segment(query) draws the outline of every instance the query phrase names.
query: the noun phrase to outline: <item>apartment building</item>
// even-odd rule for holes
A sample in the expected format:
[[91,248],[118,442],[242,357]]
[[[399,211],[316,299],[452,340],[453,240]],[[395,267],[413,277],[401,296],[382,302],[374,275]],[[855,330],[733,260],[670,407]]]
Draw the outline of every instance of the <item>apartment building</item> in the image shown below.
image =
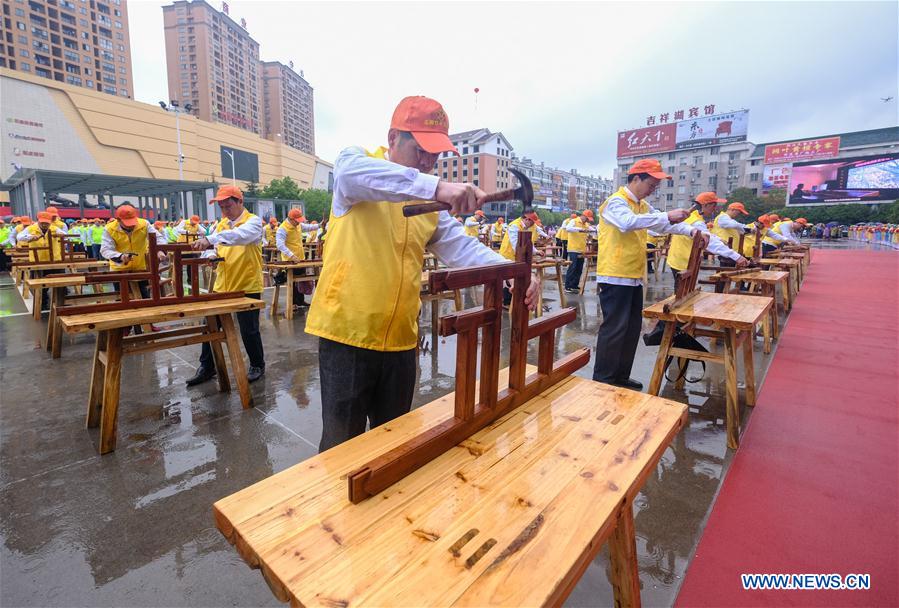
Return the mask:
[[519,158],[513,155],[512,167],[524,173],[532,181],[535,197],[534,206],[557,211],[578,211],[588,208],[596,208],[612,193],[612,180],[590,175],[582,175],[576,168],[567,171],[545,165],[542,161],[538,163],[527,157]]
[[133,98],[133,80],[127,10],[127,3],[123,0],[2,0],[2,18],[0,24],[0,66],[60,82],[123,97]]
[[294,148],[311,154],[315,154],[314,132],[313,89],[304,78],[302,72],[298,74],[293,68],[293,63],[285,65],[277,61],[263,61],[262,68],[264,109],[263,114],[265,129],[264,137],[274,141],[279,141]]

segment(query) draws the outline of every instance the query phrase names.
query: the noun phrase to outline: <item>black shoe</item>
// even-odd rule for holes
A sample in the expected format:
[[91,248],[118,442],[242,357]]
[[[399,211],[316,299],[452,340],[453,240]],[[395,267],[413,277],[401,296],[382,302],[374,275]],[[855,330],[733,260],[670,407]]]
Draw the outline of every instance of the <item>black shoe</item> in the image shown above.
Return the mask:
[[187,386],[194,386],[208,381],[215,377],[216,373],[215,369],[209,369],[202,367],[200,367],[194,376],[185,381]]
[[265,367],[260,367],[250,366],[247,372],[247,377],[249,384],[261,379],[265,372]]
[[568,293],[580,294],[580,290],[566,287],[565,290]]
[[622,380],[617,380],[611,383],[613,385],[633,390],[640,391],[643,389],[643,384],[640,382],[630,378]]

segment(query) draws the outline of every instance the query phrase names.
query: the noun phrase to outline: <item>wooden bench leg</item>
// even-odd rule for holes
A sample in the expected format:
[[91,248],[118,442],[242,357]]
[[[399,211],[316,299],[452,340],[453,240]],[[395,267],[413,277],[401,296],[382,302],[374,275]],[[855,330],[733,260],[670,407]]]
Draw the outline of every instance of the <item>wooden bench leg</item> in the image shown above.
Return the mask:
[[218,321],[224,332],[233,373],[238,386],[242,405],[245,410],[253,406],[253,400],[249,385],[247,378],[246,367],[242,357],[235,327],[231,314],[218,315]]
[[728,448],[736,450],[739,446],[740,418],[737,383],[736,360],[736,331],[731,328],[724,328],[725,338],[725,355],[724,359],[726,382],[726,418],[727,444]]
[[120,387],[122,356],[122,343],[124,328],[109,329],[107,334],[106,363],[104,376],[103,399],[102,408],[100,416],[100,454],[105,454],[115,450],[117,437],[117,418],[120,395]]
[[610,581],[613,587],[615,608],[637,608],[641,607],[640,588],[635,538],[635,530],[631,502],[628,500],[622,505],[617,524],[609,539],[609,545],[611,568]]
[[92,372],[89,393],[86,421],[86,428],[96,428],[100,423],[100,417],[104,388],[105,370],[105,366],[101,360],[101,353],[105,353],[107,344],[107,331],[98,331],[96,337],[96,341],[92,366]]
[[273,297],[271,307],[271,316],[273,320],[277,317],[280,293],[280,285],[275,281]]
[[[230,380],[224,355],[222,348],[222,343],[219,339],[209,343],[213,354],[214,364],[216,368],[218,384],[220,392],[229,392],[231,388]],[[207,327],[207,331],[211,333],[221,330],[217,316],[206,317]]]
[[286,293],[286,302],[285,317],[288,321],[293,319],[294,293],[296,277],[293,268],[287,270],[287,282],[285,283]]
[[652,395],[658,395],[661,387],[662,378],[664,377],[665,365],[671,346],[674,334],[676,323],[672,322],[665,322],[665,326],[663,334],[649,386],[648,393]]
[[756,402],[756,391],[754,369],[753,337],[755,330],[753,329],[748,331],[743,345],[744,367],[745,395],[747,406],[754,406]]
[[461,290],[455,289],[453,299],[456,312],[463,310],[463,304],[461,294]]
[[535,311],[535,317],[540,317],[543,313],[543,286],[544,272],[543,268],[537,268],[537,278],[540,285],[540,289],[538,291],[538,298],[537,305]]
[[555,264],[556,275],[555,277],[559,292],[560,301],[560,305],[563,309],[567,307],[567,301],[565,292],[564,287],[564,283],[562,273],[562,265],[560,261]]

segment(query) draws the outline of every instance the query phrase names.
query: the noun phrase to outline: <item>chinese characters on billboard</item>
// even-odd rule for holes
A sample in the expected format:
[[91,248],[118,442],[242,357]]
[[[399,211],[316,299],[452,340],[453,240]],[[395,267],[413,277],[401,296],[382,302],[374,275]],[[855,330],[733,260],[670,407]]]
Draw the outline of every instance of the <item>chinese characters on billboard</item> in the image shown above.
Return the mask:
[[677,123],[676,149],[687,149],[743,141],[747,140],[748,122],[748,110],[686,120]]
[[784,163],[796,161],[804,161],[819,158],[832,158],[838,156],[840,145],[840,136],[832,137],[765,145],[765,164]]
[[762,193],[764,194],[773,189],[782,189],[786,190],[788,188],[792,165],[790,164],[779,164],[777,165],[765,165],[763,172]]
[[870,203],[896,200],[899,196],[899,153],[872,156],[794,163],[790,183],[788,205],[793,206],[857,202]]
[[646,154],[647,153],[668,151],[675,149],[675,139],[676,127],[675,122],[655,127],[641,128],[618,133],[618,158],[623,157]]
[[697,116],[680,121],[618,132],[617,158],[671,151],[677,149],[689,149],[747,140],[748,120],[749,110],[740,111],[710,116]]

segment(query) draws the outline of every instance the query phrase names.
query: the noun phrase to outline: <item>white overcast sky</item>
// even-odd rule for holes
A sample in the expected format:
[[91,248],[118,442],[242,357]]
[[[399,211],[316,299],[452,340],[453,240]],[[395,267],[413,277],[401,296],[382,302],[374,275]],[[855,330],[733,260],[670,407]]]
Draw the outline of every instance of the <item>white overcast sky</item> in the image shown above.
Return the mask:
[[[385,145],[391,112],[401,97],[422,93],[443,103],[453,132],[485,127],[504,133],[517,154],[563,168],[610,177],[615,164],[617,131],[645,125],[646,116],[714,103],[719,111],[750,109],[749,139],[756,143],[897,125],[897,65],[899,61],[899,2],[463,2],[300,2],[288,0],[234,0],[229,2],[232,19],[246,18],[248,31],[260,44],[261,60],[293,61],[314,88],[316,153],[330,162],[347,145]],[[167,98],[162,8],[167,2],[132,0],[128,1],[136,98],[151,104]],[[480,88],[476,107],[474,87]],[[209,0],[220,10],[220,0]],[[894,96],[887,104],[879,98]]]

